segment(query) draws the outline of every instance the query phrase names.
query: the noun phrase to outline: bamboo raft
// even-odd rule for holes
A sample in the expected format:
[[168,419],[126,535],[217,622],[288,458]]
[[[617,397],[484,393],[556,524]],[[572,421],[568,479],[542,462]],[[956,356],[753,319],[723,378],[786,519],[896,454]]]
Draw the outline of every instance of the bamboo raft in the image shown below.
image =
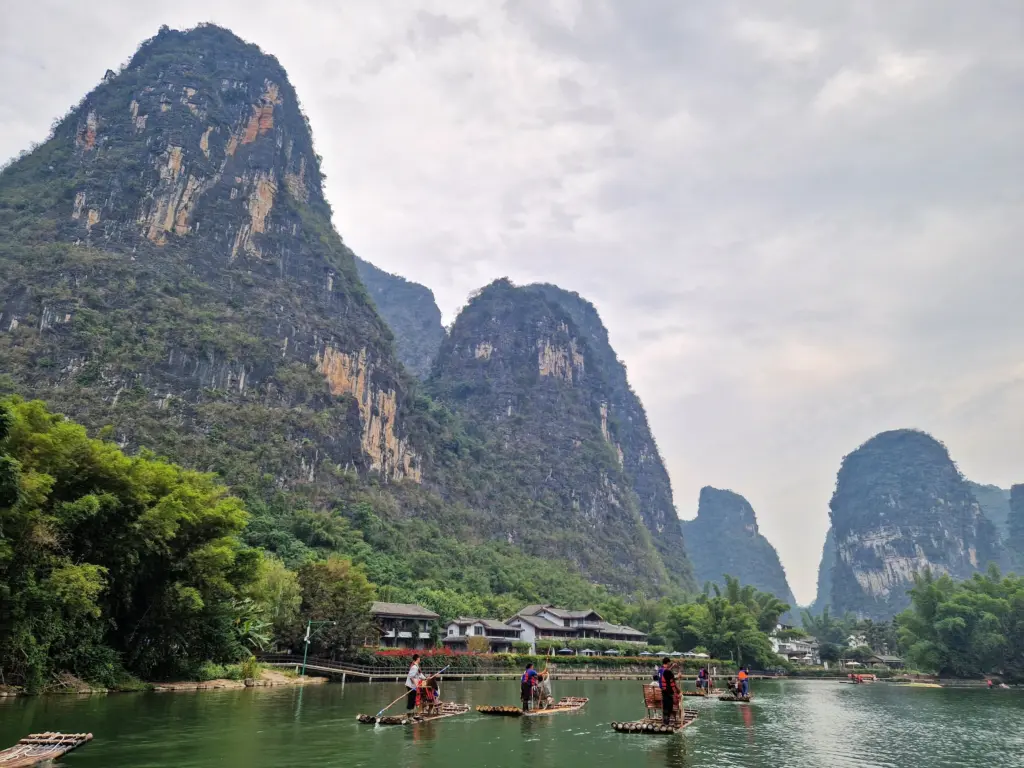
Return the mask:
[[708,697],[708,696],[722,693],[723,689],[712,689],[710,692],[698,689],[693,691],[682,691],[682,696],[691,697]]
[[643,685],[643,692],[646,717],[640,720],[625,722],[611,722],[611,728],[618,733],[635,734],[671,735],[692,724],[697,718],[697,711],[684,709],[675,711],[668,725],[664,724],[662,706],[663,698],[661,689],[656,685]]
[[0,751],[0,768],[25,768],[47,761],[53,760],[90,741],[94,736],[90,733],[66,734],[56,732],[31,734],[22,739],[13,747]]
[[726,694],[718,697],[719,701],[747,703],[751,702],[753,698],[752,694],[744,695]]
[[358,722],[371,725],[379,724],[383,726],[390,725],[405,725],[429,722],[467,713],[470,709],[470,705],[451,703],[441,703],[436,709],[422,713],[408,713],[400,715],[376,717],[372,715],[361,714],[357,715]]
[[532,717],[556,714],[566,712],[579,711],[590,699],[583,697],[562,697],[557,704],[547,708],[525,711],[518,707],[508,706],[479,706],[475,709],[482,714],[517,717]]
[[685,710],[683,718],[675,717],[671,720],[669,725],[664,725],[661,717],[652,718],[648,717],[638,721],[622,722],[612,722],[611,727],[617,732],[631,734],[638,733],[658,735],[671,735],[691,725],[697,719],[697,712],[692,710]]

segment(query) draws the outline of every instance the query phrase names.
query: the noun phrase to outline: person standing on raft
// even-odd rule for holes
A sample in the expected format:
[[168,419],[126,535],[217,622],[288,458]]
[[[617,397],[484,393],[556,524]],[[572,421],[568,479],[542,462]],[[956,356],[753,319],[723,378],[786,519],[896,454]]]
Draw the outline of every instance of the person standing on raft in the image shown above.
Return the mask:
[[405,685],[408,690],[407,703],[407,711],[411,711],[417,707],[417,697],[421,682],[425,680],[425,677],[420,670],[419,663],[420,655],[414,654],[412,658]]
[[521,678],[521,695],[522,709],[524,712],[529,710],[533,696],[534,688],[538,682],[538,675],[532,662],[526,664],[526,668]]
[[737,676],[738,680],[738,693],[743,696],[749,696],[749,674],[745,666],[740,668]]
[[663,725],[670,725],[674,715],[675,710],[680,694],[672,667],[671,658],[665,657],[662,661],[662,665],[659,669],[659,678],[658,682],[662,697],[663,719]]

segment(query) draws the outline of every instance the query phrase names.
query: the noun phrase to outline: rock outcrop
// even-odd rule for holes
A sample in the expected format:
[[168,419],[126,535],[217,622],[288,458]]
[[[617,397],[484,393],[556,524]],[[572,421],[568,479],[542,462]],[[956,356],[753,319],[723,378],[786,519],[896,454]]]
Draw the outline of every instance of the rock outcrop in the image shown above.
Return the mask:
[[408,370],[420,379],[424,379],[429,373],[433,361],[445,336],[441,313],[430,289],[396,275],[388,273],[357,257],[356,264],[361,279],[380,314],[389,326],[394,336],[398,357]]
[[1007,521],[1006,549],[1008,553],[1007,566],[1018,574],[1024,574],[1024,483],[1011,486],[1009,500],[1009,511]]
[[14,378],[17,392],[40,397],[92,428],[108,425],[123,446],[146,445],[186,463],[233,477],[268,475],[277,486],[335,483],[347,472],[377,475],[386,482],[422,479],[422,462],[406,428],[407,391],[387,326],[376,313],[360,281],[352,254],[332,228],[309,126],[283,68],[271,57],[219,27],[202,26],[186,33],[164,29],[141,47],[122,72],[108,77],[58,124],[49,140],[0,174],[0,370]]
[[639,502],[640,513],[668,570],[683,581],[691,579],[692,569],[687,556],[688,550],[681,532],[670,480],[640,400],[629,385],[626,369],[611,346],[607,330],[594,306],[576,293],[567,291],[556,286],[544,284],[532,286],[569,315],[586,342],[592,359],[591,368],[599,370],[607,398],[599,406],[602,436],[613,446]]
[[831,606],[832,584],[832,575],[836,557],[835,539],[831,526],[827,531],[818,570],[816,599],[808,608],[808,612],[812,615],[820,615],[826,606]]
[[1008,520],[1010,509],[1010,490],[1000,488],[994,485],[982,485],[974,482],[968,481],[970,489],[985,515],[994,526],[1001,539],[1005,539],[1008,534]]
[[830,507],[836,549],[831,606],[836,615],[849,610],[860,616],[885,620],[907,607],[914,574],[928,568],[934,573],[948,573],[956,578],[966,578],[998,558],[999,548],[995,528],[983,513],[970,488],[940,442],[925,433],[910,429],[880,433],[843,459]]
[[[501,279],[481,290],[460,313],[442,347],[428,385],[435,396],[465,418],[483,442],[482,452],[492,477],[486,505],[493,513],[491,522],[497,535],[521,543],[534,554],[571,558],[591,578],[619,589],[641,588],[645,584],[693,585],[678,530],[670,533],[676,543],[671,573],[651,541],[661,532],[648,529],[626,460],[627,452],[643,450],[638,441],[623,444],[628,433],[619,426],[627,414],[616,411],[616,393],[608,378],[619,373],[608,368],[607,352],[597,349],[591,334],[552,296],[551,288],[519,287]],[[654,452],[646,459],[659,462]]]
[[709,582],[724,584],[724,575],[734,576],[744,585],[751,585],[761,591],[770,593],[796,607],[796,602],[775,549],[759,531],[754,510],[746,499],[733,491],[704,487],[700,493],[697,518],[681,523],[698,584]]

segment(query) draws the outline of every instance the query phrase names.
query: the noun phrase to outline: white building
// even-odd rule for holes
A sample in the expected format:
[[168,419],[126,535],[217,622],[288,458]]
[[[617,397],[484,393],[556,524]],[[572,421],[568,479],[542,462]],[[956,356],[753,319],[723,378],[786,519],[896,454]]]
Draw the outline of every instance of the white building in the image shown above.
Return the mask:
[[381,602],[373,602],[371,612],[378,635],[378,643],[383,647],[422,649],[426,648],[430,639],[430,624],[440,618],[438,614],[418,605]]
[[461,617],[448,623],[443,641],[445,646],[454,650],[468,650],[470,637],[484,637],[488,641],[490,652],[495,653],[511,652],[513,642],[520,640],[521,630],[497,620]]
[[530,643],[532,651],[536,651],[536,641],[541,640],[555,640],[596,639],[642,645],[646,644],[647,638],[646,634],[628,626],[612,624],[604,620],[602,616],[593,610],[570,611],[550,605],[531,605],[524,608],[505,623],[521,631],[520,639]]

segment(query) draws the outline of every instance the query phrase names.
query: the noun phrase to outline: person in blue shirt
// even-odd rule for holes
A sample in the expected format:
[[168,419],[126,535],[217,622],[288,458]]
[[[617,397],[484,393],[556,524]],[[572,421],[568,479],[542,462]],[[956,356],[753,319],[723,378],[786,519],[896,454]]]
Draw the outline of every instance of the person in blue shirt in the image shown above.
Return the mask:
[[526,668],[521,678],[521,698],[523,711],[529,710],[533,695],[534,688],[538,682],[538,675],[532,662],[526,664]]

